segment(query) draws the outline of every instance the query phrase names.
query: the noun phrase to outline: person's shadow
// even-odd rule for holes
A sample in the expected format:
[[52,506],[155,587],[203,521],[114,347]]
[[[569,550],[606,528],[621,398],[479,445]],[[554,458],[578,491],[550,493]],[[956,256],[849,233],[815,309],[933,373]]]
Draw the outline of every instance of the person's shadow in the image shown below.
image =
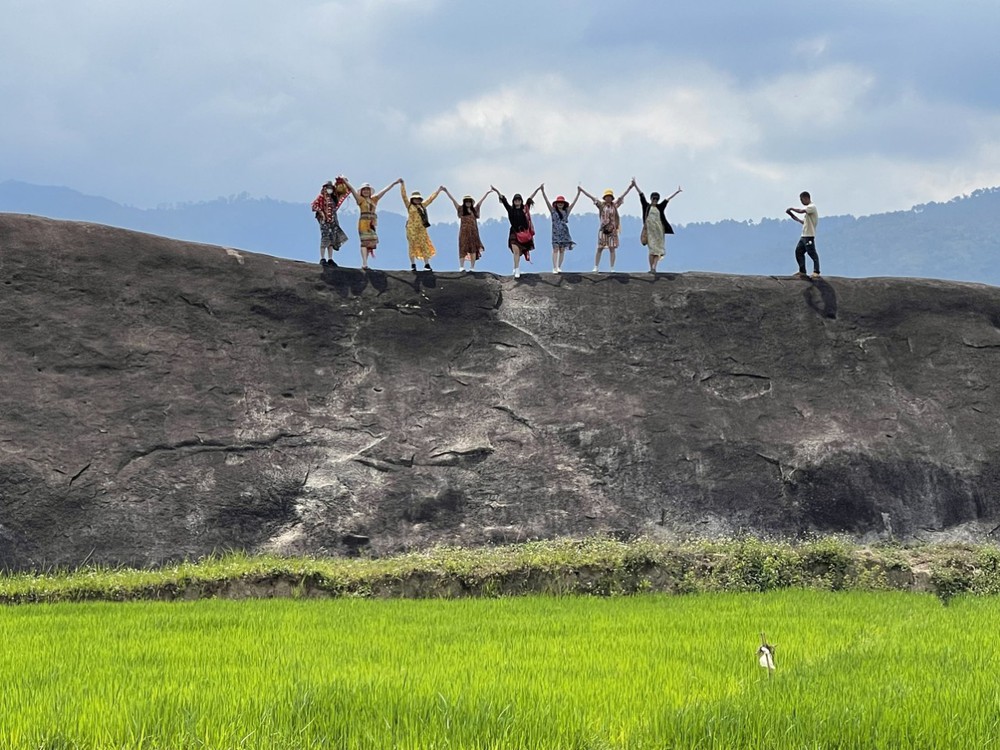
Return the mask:
[[838,303],[835,290],[830,283],[822,278],[812,279],[810,284],[802,294],[808,307],[821,316],[830,319],[837,319]]

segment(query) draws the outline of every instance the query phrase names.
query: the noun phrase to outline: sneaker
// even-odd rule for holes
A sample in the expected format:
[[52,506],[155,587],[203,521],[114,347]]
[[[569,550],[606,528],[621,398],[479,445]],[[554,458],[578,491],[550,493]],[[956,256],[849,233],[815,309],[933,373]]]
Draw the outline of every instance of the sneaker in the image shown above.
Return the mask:
[[513,276],[515,279],[520,277],[520,272],[519,268],[515,268],[513,272]]
[[417,273],[417,268],[415,263],[414,263],[412,264],[411,265],[411,270],[413,273]]
[[561,268],[557,267],[553,270],[554,275],[555,274],[560,274],[561,272]]
[[320,263],[321,266],[325,266],[327,264],[327,260],[325,258],[321,258]]
[[595,266],[592,272],[594,273],[598,273],[599,271],[599,270],[598,266]]
[[821,276],[819,272],[815,272],[812,274],[812,278],[820,278]]
[[615,269],[614,266],[611,266],[609,272],[611,273],[615,273]]
[[331,267],[337,267],[337,265],[332,259],[328,261],[328,266]]
[[424,266],[424,270],[427,271],[432,271],[432,269],[429,263],[425,263]]
[[462,266],[460,270],[461,270],[461,273],[465,273],[469,271],[468,270],[466,267]]
[[798,272],[794,274],[793,278],[798,279],[807,279],[809,278],[807,274],[803,272]]

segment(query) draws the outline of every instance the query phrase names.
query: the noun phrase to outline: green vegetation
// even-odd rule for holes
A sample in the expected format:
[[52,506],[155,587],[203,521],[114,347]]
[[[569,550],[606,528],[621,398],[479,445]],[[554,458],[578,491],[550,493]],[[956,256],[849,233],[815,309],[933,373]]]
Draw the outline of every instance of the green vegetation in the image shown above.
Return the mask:
[[437,548],[424,552],[377,559],[294,558],[232,554],[148,570],[90,567],[78,570],[0,575],[0,602],[11,603],[100,600],[347,596],[389,598],[486,596],[491,597],[538,593],[616,595],[648,592],[689,593],[724,591],[765,591],[793,587],[833,590],[875,590],[898,589],[935,592],[945,601],[960,593],[993,594],[1000,592],[1000,548],[983,546],[858,547],[830,537],[798,545],[749,539],[672,545],[645,540],[626,542],[597,538],[584,540],[564,540],[475,549]]
[[[964,748],[996,746],[1000,739],[1000,654],[994,639],[1000,599],[959,597],[946,607],[932,595],[895,592],[835,592],[787,590],[767,593],[721,593],[686,596],[469,598],[458,600],[280,600],[50,604],[0,608],[0,682],[0,748],[417,748],[602,750],[612,748]],[[756,665],[755,652],[762,629],[776,646],[777,671],[773,678]]]

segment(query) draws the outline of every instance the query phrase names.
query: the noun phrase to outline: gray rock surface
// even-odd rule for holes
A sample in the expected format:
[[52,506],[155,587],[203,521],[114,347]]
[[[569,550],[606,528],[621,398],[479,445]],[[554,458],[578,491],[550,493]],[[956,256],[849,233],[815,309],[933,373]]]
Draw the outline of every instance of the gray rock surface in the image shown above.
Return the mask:
[[704,274],[636,276],[530,274],[511,278],[334,269],[92,225],[0,213],[0,567],[31,568],[84,562],[148,564],[230,549],[295,553],[378,554],[442,543],[473,545],[592,533],[678,537],[749,533],[789,537],[838,531],[862,539],[989,539],[1000,521],[997,371],[1000,367],[1000,288],[927,280],[830,278],[817,282]]

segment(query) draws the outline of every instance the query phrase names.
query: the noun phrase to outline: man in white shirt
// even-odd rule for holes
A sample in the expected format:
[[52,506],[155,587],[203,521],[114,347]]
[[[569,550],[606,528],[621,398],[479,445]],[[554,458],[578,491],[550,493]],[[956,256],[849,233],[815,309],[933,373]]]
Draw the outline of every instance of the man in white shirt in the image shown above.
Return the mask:
[[810,194],[803,191],[800,195],[800,200],[804,208],[789,207],[786,212],[792,219],[803,225],[802,234],[796,247],[795,253],[798,269],[797,278],[808,278],[805,265],[805,256],[808,255],[812,259],[814,268],[813,278],[818,278],[820,274],[819,258],[815,246],[816,227],[818,223],[818,212],[816,206],[812,203]]

